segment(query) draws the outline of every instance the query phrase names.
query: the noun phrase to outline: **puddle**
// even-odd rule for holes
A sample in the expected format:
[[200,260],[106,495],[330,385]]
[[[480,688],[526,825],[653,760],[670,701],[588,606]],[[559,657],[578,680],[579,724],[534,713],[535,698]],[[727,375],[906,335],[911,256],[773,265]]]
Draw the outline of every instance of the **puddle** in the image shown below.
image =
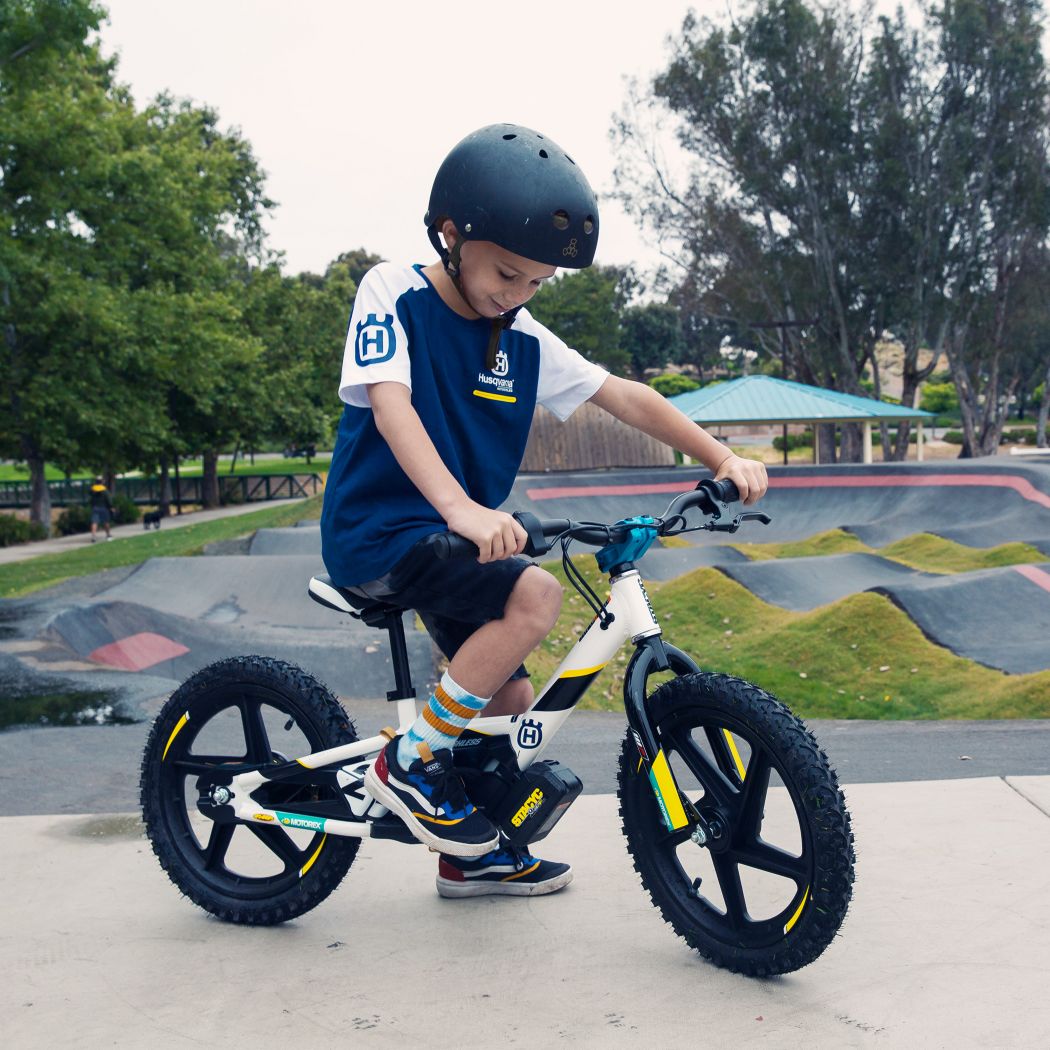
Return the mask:
[[140,817],[136,814],[93,817],[77,823],[69,829],[69,833],[76,837],[95,839],[113,838],[136,839],[143,837],[144,830]]
[[0,691],[0,729],[32,726],[127,725],[137,721],[122,713],[117,691],[43,689],[36,691],[23,691],[8,688]]

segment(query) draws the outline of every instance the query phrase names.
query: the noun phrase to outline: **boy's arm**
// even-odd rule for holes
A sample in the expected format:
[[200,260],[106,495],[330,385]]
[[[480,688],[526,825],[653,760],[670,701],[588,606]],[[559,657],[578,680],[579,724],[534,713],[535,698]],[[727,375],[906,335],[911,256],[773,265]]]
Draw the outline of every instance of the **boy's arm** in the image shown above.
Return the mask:
[[377,428],[402,469],[424,497],[444,519],[450,530],[466,537],[479,547],[479,562],[483,563],[523,552],[527,537],[525,531],[509,514],[487,508],[471,499],[441,459],[411,402],[411,391],[403,384],[391,381],[368,385],[367,390]]
[[716,480],[728,478],[736,484],[744,503],[752,504],[764,495],[769,484],[764,463],[739,457],[672,405],[660,394],[649,386],[610,375],[589,400],[618,419],[699,461],[715,473]]

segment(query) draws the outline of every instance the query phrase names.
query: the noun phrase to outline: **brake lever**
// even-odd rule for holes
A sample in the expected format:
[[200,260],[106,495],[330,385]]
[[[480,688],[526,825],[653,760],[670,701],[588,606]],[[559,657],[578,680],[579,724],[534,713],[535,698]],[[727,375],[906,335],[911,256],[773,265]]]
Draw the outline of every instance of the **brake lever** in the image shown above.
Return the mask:
[[757,521],[766,525],[770,524],[772,519],[763,512],[745,512],[735,516],[730,522],[711,521],[700,527],[709,531],[735,533],[745,521]]

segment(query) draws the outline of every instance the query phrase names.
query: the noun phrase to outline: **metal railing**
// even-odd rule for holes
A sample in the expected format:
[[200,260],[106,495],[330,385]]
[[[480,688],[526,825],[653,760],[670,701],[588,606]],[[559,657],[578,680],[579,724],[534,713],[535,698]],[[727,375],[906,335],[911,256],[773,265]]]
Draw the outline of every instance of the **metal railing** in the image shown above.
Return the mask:
[[[218,475],[219,492],[221,505],[308,497],[324,489],[322,479],[318,473],[291,473],[270,475]],[[160,499],[160,478],[121,478],[116,480],[115,493],[143,505],[157,505]],[[66,506],[88,502],[92,481],[87,479],[48,481],[52,506]],[[203,502],[203,478],[199,476],[181,477],[176,494],[175,478],[171,478],[172,503],[199,504]],[[24,508],[30,505],[31,485],[27,482],[0,482],[0,508]]]

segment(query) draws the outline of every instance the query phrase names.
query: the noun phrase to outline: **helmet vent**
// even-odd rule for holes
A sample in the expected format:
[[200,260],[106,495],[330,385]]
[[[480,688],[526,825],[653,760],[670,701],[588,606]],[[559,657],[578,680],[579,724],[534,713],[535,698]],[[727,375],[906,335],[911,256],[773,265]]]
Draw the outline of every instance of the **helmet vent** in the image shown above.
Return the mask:
[[591,234],[594,229],[594,220],[592,216],[588,216],[583,223],[583,229],[585,234]]
[[566,154],[565,156],[568,161],[575,166],[575,162],[572,157]]
[[553,213],[552,220],[554,227],[559,230],[564,230],[568,228],[570,221],[569,214],[562,209]]
[[539,152],[539,156],[544,159],[548,159],[549,156],[546,150],[542,149]]
[[513,133],[509,134],[503,134],[502,138],[507,141],[511,140],[517,137],[517,135]]

